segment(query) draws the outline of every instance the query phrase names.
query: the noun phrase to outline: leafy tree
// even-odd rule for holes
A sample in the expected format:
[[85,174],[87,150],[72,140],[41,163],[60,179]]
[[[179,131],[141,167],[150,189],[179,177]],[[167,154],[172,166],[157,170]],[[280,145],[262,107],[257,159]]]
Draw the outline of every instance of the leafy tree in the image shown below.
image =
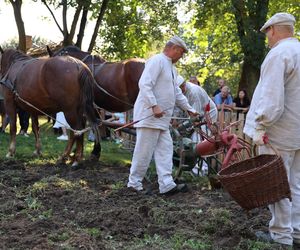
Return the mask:
[[177,18],[177,11],[176,6],[179,1],[171,1],[159,0],[155,1],[141,0],[118,0],[114,1],[110,1],[108,6],[106,18],[103,20],[103,24],[100,28],[98,43],[101,46],[96,46],[96,50],[105,57],[111,59],[123,59],[131,57],[147,57],[152,50],[156,51],[161,46],[161,42],[164,40],[164,36],[169,36],[172,34],[177,33],[179,22]]
[[268,1],[264,0],[249,0],[213,1],[196,0],[194,6],[196,13],[194,17],[191,21],[196,31],[193,35],[196,40],[196,53],[201,55],[202,68],[199,72],[205,81],[206,87],[213,86],[216,88],[215,80],[218,75],[230,80],[228,84],[236,91],[239,88],[245,88],[251,94],[255,88],[259,75],[259,70],[265,51],[264,35],[259,32],[259,29],[266,19]]

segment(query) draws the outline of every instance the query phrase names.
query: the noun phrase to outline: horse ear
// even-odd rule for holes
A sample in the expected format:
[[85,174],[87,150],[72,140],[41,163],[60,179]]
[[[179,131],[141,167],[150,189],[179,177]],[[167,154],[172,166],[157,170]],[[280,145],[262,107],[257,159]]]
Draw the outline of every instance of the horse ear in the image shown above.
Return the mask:
[[47,47],[47,51],[49,55],[49,57],[53,57],[53,53],[49,46],[47,44],[46,49]]
[[4,51],[0,45],[0,51],[3,55]]

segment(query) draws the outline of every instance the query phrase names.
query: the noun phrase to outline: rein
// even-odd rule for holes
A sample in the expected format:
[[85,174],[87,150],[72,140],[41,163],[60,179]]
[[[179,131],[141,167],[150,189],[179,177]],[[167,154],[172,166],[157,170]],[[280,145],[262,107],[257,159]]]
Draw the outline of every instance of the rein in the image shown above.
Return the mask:
[[[50,118],[56,122],[57,122],[62,125],[65,126],[65,124],[52,117],[52,116],[43,111],[27,101],[20,97],[18,93],[14,90],[13,92],[16,98],[20,100],[27,105],[40,112],[46,116]],[[89,127],[85,128],[81,130],[76,130],[70,127],[68,129],[75,133],[74,134],[74,135],[79,136],[87,131],[91,130],[93,128]]]

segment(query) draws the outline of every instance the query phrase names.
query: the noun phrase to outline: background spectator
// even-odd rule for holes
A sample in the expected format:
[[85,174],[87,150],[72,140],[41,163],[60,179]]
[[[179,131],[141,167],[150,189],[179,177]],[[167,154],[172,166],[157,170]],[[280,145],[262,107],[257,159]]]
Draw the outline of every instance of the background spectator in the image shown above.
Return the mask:
[[19,135],[25,135],[23,136],[27,137],[29,136],[27,132],[29,125],[29,120],[30,116],[28,112],[24,110],[19,107],[18,108],[17,110],[19,118],[20,130]]
[[196,76],[191,76],[189,80],[189,82],[193,83],[200,86],[200,82],[198,80]]
[[59,140],[68,140],[67,129],[67,128],[71,128],[70,127],[66,120],[63,112],[60,112],[56,114],[56,121],[53,127],[54,128],[61,128],[62,130],[62,135],[56,138]]
[[234,105],[233,104],[233,100],[231,95],[230,94],[230,88],[227,86],[223,86],[220,93],[217,94],[214,98],[215,103],[217,106],[217,107],[219,111],[222,107],[222,104],[224,104],[224,108],[227,109],[232,109]]
[[213,97],[214,97],[221,92],[221,90],[226,83],[225,79],[221,78],[220,77],[217,81],[218,85],[218,89],[214,92]]

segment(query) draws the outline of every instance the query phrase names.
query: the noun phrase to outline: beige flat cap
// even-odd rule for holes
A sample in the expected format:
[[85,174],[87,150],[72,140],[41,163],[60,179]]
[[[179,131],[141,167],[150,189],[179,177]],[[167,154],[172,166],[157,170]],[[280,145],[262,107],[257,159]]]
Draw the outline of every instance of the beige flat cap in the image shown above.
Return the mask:
[[184,49],[186,53],[188,50],[187,45],[185,43],[181,38],[175,35],[176,36],[174,36],[167,42],[171,42],[176,45]]
[[261,28],[260,30],[261,32],[265,32],[267,28],[273,25],[281,25],[294,26],[294,25],[296,21],[294,16],[288,13],[283,13],[277,13],[272,16]]

